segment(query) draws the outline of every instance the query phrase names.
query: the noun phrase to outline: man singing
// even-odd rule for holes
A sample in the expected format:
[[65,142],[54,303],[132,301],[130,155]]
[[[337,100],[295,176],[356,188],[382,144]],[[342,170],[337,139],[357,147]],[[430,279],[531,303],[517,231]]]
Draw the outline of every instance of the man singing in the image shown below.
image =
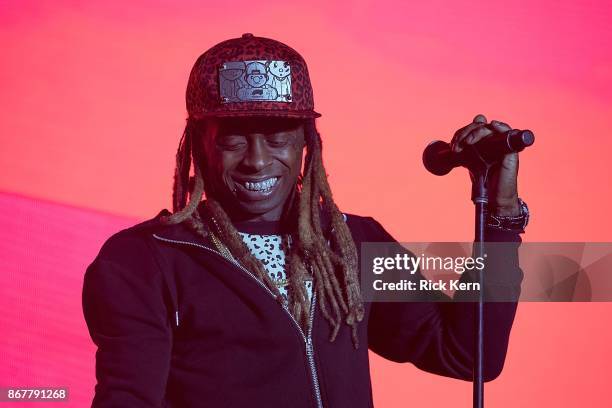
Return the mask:
[[[471,381],[474,355],[474,305],[469,302],[364,302],[360,291],[359,251],[361,242],[396,242],[374,218],[340,212],[333,199],[322,159],[322,139],[316,127],[313,95],[306,63],[296,51],[280,42],[247,34],[217,44],[198,58],[190,74],[186,97],[188,118],[176,157],[172,213],[163,209],[156,217],[109,237],[84,276],[83,310],[92,340],[97,345],[94,407],[310,407],[373,407],[368,349],[395,362],[409,362],[428,372]],[[516,253],[527,218],[527,208],[517,193],[518,155],[508,154],[490,178],[490,204],[486,241],[511,242],[514,249],[487,266],[487,281],[518,293],[523,276]],[[517,302],[485,303],[485,381],[495,379],[502,369]],[[456,132],[451,145],[457,151],[511,127],[480,115]],[[418,217],[408,209],[397,217]]]

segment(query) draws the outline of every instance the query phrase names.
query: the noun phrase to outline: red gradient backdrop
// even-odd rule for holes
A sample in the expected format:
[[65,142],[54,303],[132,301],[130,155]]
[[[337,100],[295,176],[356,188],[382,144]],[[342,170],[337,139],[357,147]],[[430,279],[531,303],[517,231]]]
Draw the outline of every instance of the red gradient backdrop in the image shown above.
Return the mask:
[[[324,145],[324,158],[336,200],[343,211],[376,217],[399,241],[471,240],[472,214],[467,173],[456,170],[443,179],[427,174],[421,163],[422,148],[432,139],[449,139],[456,129],[470,122],[477,113],[535,131],[537,143],[521,156],[519,191],[534,213],[525,241],[612,241],[610,209],[612,82],[612,4],[608,1],[400,1],[306,2],[100,1],[0,1],[0,192],[1,221],[0,238],[0,386],[69,386],[71,407],[87,406],[94,392],[94,350],[79,308],[83,273],[108,235],[169,207],[175,150],[185,122],[184,92],[189,72],[197,56],[216,43],[248,32],[281,40],[298,50],[308,62]],[[606,407],[612,403],[609,393],[611,352],[610,304],[550,304],[520,304],[504,373],[485,388],[490,407]],[[377,407],[471,405],[471,384],[427,374],[412,366],[388,362],[372,354],[372,378]]]

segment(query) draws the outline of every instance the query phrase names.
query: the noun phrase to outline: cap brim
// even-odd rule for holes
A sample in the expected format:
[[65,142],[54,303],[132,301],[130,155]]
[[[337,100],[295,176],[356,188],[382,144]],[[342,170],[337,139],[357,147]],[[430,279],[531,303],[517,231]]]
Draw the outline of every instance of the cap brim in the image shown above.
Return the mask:
[[313,110],[301,111],[277,111],[260,109],[260,110],[229,111],[209,112],[199,115],[198,118],[213,117],[273,117],[296,118],[316,118],[321,116],[321,114]]

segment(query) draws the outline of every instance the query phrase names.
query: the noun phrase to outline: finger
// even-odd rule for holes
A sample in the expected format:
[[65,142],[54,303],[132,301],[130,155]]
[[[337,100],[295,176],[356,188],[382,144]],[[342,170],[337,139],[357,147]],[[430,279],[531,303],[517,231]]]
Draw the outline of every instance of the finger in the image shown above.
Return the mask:
[[519,162],[519,154],[515,152],[506,154],[501,164],[501,167],[504,171],[509,172],[515,176],[518,174]]
[[454,136],[451,142],[451,149],[457,152],[461,150],[456,150],[458,147],[458,142],[463,139],[473,130],[477,128],[485,126],[487,124],[477,123],[472,123],[456,131]]
[[457,141],[457,146],[456,152],[460,152],[468,145],[472,145],[476,143],[480,140],[494,133],[492,130],[485,127],[481,127],[476,129],[475,129],[464,137],[463,139]]
[[486,127],[482,127],[477,129],[476,129],[471,132],[466,136],[461,145],[472,145],[479,142],[479,141],[488,136],[493,134],[494,132],[490,129]]
[[503,122],[492,120],[489,125],[486,125],[489,127],[498,132],[502,133],[512,129],[509,125]]
[[473,123],[487,123],[486,117],[482,114],[479,114],[475,116],[473,120]]

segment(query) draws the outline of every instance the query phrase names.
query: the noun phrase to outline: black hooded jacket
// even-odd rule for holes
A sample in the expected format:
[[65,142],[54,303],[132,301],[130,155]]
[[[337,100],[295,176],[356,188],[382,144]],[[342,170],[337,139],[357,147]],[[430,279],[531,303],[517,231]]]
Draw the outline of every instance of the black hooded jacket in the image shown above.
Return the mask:
[[[183,225],[164,226],[158,217],[171,214],[165,209],[154,218],[119,232],[107,240],[85,273],[83,289],[83,311],[91,337],[96,345],[96,385],[92,408],[191,407],[303,407],[356,408],[373,406],[368,355],[368,349],[394,362],[409,362],[426,371],[465,380],[472,380],[474,304],[469,302],[365,302],[365,318],[358,327],[360,348],[354,349],[349,328],[343,324],[334,343],[329,341],[330,328],[314,299],[311,329],[303,332],[289,314],[251,272],[223,257],[208,238],[202,238]],[[485,382],[496,378],[502,370],[517,302],[485,303]],[[518,247],[521,241],[519,234],[489,229],[487,241],[513,242],[505,252],[488,260],[487,279],[518,295],[523,274],[518,265]],[[359,249],[361,242],[395,242],[375,218],[345,214],[345,220]]]

